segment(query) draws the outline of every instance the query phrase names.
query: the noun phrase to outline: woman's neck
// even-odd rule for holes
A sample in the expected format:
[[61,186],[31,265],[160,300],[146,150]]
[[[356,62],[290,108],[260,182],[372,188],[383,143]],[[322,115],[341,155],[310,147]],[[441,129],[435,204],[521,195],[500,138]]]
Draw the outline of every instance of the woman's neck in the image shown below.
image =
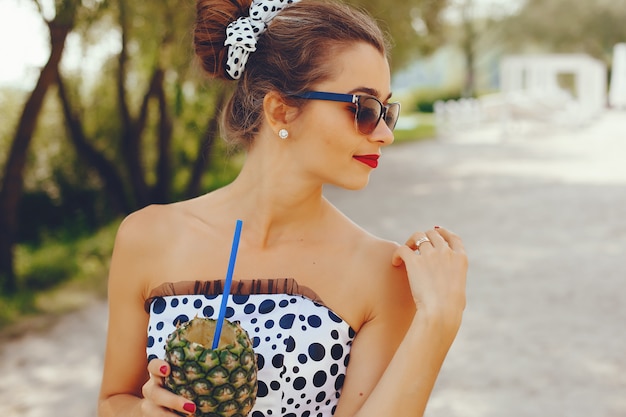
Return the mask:
[[220,191],[224,202],[231,213],[235,213],[246,222],[246,228],[249,237],[253,236],[254,242],[261,247],[271,246],[277,243],[314,237],[317,233],[321,221],[332,206],[322,197],[322,183],[313,183],[302,178],[297,168],[284,165],[284,161],[269,161],[252,158],[247,160],[235,181]]

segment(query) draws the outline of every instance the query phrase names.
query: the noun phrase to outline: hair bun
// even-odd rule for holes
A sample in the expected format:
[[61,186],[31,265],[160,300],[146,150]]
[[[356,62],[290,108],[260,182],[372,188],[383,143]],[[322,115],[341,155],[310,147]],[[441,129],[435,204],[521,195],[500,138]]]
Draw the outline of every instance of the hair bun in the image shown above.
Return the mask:
[[195,52],[200,61],[203,68],[209,76],[229,80],[234,79],[228,75],[225,70],[228,48],[224,44],[226,37],[226,27],[232,22],[242,16],[247,15],[251,4],[253,0],[197,0],[196,9],[196,19],[194,31],[194,42]]

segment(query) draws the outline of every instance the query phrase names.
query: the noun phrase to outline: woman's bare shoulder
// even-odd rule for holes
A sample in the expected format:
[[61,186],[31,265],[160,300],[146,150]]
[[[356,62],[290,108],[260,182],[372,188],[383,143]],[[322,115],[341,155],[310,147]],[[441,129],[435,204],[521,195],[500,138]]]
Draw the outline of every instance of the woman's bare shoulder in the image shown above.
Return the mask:
[[375,271],[384,275],[394,274],[398,272],[392,266],[391,262],[392,256],[399,246],[399,244],[391,240],[377,236],[360,226],[351,222],[346,230],[347,230],[345,239],[353,242],[353,246],[358,263],[363,266],[365,270]]
[[406,283],[408,286],[406,271],[404,267],[396,267],[392,265],[392,261],[393,255],[400,245],[396,242],[371,235],[364,239],[363,252],[363,263],[367,265],[367,269],[374,272],[373,274],[368,274],[373,286],[388,286],[397,287],[397,284],[402,284]]
[[180,227],[179,225],[182,221],[181,214],[173,205],[151,205],[132,213],[123,219],[118,229],[115,244],[115,249],[131,249],[134,251],[144,251],[153,249],[172,237]]
[[405,266],[395,267],[392,263],[393,256],[400,244],[377,236],[355,224],[351,224],[341,240],[349,243],[350,260],[348,267],[344,270],[349,271],[350,287],[361,296],[360,298],[366,305],[363,320],[367,321],[380,314],[380,312],[392,310],[404,310],[415,307],[410,294]]
[[348,248],[351,254],[350,268],[357,272],[355,277],[357,281],[367,280],[368,287],[377,287],[392,279],[396,281],[406,281],[406,272],[404,268],[395,268],[391,262],[394,253],[400,245],[393,241],[377,236],[354,222],[339,210],[335,208],[337,216],[335,218],[336,222],[332,226],[332,232],[336,239]]
[[404,265],[398,267],[392,264],[393,255],[400,245],[398,243],[371,235],[364,239],[363,251],[361,255],[364,268],[361,279],[365,280],[369,291],[372,309],[371,313],[372,317],[387,316],[394,320],[401,316],[407,316],[407,312],[412,311],[415,306],[412,297]]
[[195,207],[198,203],[194,200],[188,200],[169,204],[155,204],[147,206],[130,214],[122,221],[118,230],[116,242],[120,241],[138,249],[148,249],[158,247],[163,244],[170,246],[179,238],[188,234],[191,225],[198,221],[194,213]]
[[118,229],[113,250],[110,275],[113,280],[120,275],[125,281],[131,275],[135,281],[139,281],[144,289],[153,287],[155,283],[164,279],[176,266],[180,243],[187,239],[189,231],[190,216],[180,204],[168,204],[166,205],[151,205],[130,214],[122,221]]

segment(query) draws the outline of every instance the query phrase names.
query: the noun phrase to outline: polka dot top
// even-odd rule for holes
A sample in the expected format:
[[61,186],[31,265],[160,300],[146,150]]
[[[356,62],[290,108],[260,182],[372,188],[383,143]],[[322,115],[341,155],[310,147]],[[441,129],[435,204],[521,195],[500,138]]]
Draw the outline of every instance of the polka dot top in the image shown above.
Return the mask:
[[[313,291],[306,287],[300,286],[292,279],[233,281],[227,307],[226,318],[232,321],[239,321],[252,340],[258,363],[258,390],[256,403],[248,417],[326,417],[334,414],[345,376],[355,332],[344,320],[325,306]],[[164,347],[167,336],[174,331],[176,324],[185,322],[196,316],[216,319],[219,312],[224,280],[166,283],[153,290],[144,304],[149,316],[147,351],[148,359],[164,358]]]

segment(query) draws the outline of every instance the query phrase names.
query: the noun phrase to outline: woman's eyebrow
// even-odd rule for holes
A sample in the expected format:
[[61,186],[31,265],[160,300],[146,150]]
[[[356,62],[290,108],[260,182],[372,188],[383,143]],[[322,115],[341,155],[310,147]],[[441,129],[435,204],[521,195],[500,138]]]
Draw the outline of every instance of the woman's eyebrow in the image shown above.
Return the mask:
[[[379,97],[380,93],[375,89],[367,87],[362,86],[354,89],[348,92],[348,94],[355,94],[360,92],[377,97]],[[383,101],[389,100],[391,98],[392,94],[393,93],[389,93],[389,95]]]

